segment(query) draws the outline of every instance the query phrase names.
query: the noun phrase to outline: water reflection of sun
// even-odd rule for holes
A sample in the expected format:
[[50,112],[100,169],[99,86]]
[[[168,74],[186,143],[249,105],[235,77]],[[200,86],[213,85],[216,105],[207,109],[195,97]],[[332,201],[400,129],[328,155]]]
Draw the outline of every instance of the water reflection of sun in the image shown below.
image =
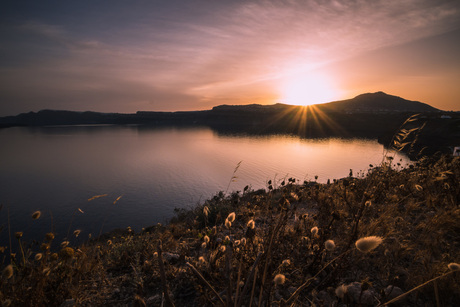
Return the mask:
[[288,78],[283,82],[281,90],[281,102],[292,105],[303,105],[303,106],[329,102],[338,98],[339,94],[332,81],[322,75],[318,74],[302,73],[304,74],[296,74]]

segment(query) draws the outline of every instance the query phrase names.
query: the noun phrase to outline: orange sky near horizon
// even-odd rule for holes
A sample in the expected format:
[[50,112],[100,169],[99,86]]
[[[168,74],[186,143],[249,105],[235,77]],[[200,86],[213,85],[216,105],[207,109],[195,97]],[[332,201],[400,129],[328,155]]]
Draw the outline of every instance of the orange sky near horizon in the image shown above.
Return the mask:
[[342,0],[320,1],[208,1],[202,0],[174,1],[158,1],[113,1],[66,3],[47,1],[8,2],[0,13],[0,117],[44,109],[132,113],[141,110],[162,111],[201,110],[222,104],[280,103],[307,105],[351,98],[363,93],[381,91],[407,99],[421,101],[443,110],[460,111],[460,8],[458,1],[407,0],[403,1],[348,1]]

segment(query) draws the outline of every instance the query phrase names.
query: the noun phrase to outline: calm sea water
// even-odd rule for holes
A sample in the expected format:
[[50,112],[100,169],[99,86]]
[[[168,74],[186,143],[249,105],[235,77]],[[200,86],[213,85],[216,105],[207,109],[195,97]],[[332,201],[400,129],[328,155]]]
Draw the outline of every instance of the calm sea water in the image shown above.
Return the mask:
[[[382,162],[383,148],[376,140],[350,139],[301,139],[297,137],[279,135],[265,136],[220,135],[208,128],[153,128],[114,126],[70,127],[12,128],[0,130],[0,203],[4,205],[0,213],[0,225],[5,226],[0,234],[1,245],[7,245],[8,215],[10,220],[11,232],[24,231],[24,238],[41,240],[45,232],[55,231],[60,239],[77,229],[81,229],[80,238],[87,238],[90,233],[94,236],[110,230],[130,226],[135,230],[166,221],[174,215],[173,208],[193,207],[220,191],[226,190],[237,164],[242,161],[236,173],[236,181],[230,183],[229,191],[241,190],[248,184],[254,189],[265,188],[268,179],[278,183],[287,177],[294,177],[300,181],[313,180],[317,175],[319,182],[346,177],[352,168],[355,175],[368,169],[369,164],[378,164]],[[36,209],[42,211],[42,218],[33,221],[31,215]],[[402,159],[403,166],[410,161],[404,156],[397,154],[395,160]],[[107,196],[88,201],[93,196],[102,194]],[[112,203],[121,195],[116,205]]]

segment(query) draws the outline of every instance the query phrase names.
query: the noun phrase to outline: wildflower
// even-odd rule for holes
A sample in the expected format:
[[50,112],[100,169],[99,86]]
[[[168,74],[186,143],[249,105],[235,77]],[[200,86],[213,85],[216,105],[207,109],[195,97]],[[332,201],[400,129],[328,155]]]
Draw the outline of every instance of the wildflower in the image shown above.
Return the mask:
[[78,237],[81,231],[82,230],[76,230],[72,233],[76,236],[74,237]]
[[198,258],[200,264],[205,264],[206,261],[205,260],[203,256],[200,256],[199,259]]
[[282,261],[282,266],[289,266],[291,263],[289,259],[286,259]]
[[22,235],[23,237],[23,232],[16,232],[15,235],[16,239],[19,239],[17,240],[21,239]]
[[2,273],[3,278],[8,279],[12,277],[13,273],[13,267],[10,263],[10,265],[6,266]]
[[32,218],[35,220],[39,218],[40,218],[41,214],[41,213],[40,211],[36,211],[32,214]]
[[37,253],[34,258],[37,262],[38,261],[42,259],[42,253]]
[[54,234],[50,232],[51,233],[47,233],[46,232],[45,237],[48,241],[52,241],[55,237]]
[[247,224],[247,227],[251,229],[254,229],[255,228],[255,224],[254,220],[251,219]]
[[370,237],[365,237],[358,240],[357,240],[355,244],[358,250],[364,253],[366,253],[374,249],[379,246],[382,242],[382,238],[381,237],[373,236],[368,236]]
[[205,243],[209,243],[210,239],[209,236],[205,235],[204,238],[203,237]]
[[227,218],[228,221],[232,223],[233,221],[234,223],[235,217],[236,217],[235,212],[233,212],[229,214]]
[[456,263],[449,263],[448,266],[449,269],[453,271],[460,270],[460,264]]
[[246,245],[247,241],[247,239],[243,237],[241,240],[241,243],[243,246]]
[[325,243],[325,248],[329,251],[330,251],[334,250],[336,246],[335,247],[335,242],[332,240],[327,240]]
[[230,229],[232,224],[228,219],[228,217],[225,221],[225,227],[229,229],[229,227]]
[[207,243],[205,242],[204,241],[201,245],[201,248],[205,249],[207,247]]
[[226,251],[226,246],[222,245],[220,248],[220,250],[222,253]]
[[345,295],[346,294],[348,289],[347,286],[346,286],[342,284],[341,286],[340,284],[340,286],[336,288],[335,292],[336,296],[340,298],[341,299],[343,299]]
[[282,274],[277,274],[274,278],[274,280],[275,284],[280,285],[284,284],[285,280],[285,276]]
[[63,241],[61,244],[61,248],[64,248],[68,246],[70,242],[68,241]]
[[317,236],[318,234],[318,227],[314,226],[316,227],[311,228],[311,232],[313,236]]

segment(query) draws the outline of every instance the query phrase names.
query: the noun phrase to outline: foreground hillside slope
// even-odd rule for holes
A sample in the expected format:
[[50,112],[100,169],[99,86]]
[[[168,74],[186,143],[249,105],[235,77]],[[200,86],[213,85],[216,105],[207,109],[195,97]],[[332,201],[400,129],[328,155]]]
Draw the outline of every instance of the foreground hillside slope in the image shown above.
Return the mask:
[[252,191],[249,187],[229,195],[221,193],[190,210],[176,210],[177,216],[167,225],[157,225],[146,228],[140,233],[133,233],[130,229],[113,232],[79,246],[70,246],[65,242],[55,242],[53,233],[44,234],[43,242],[27,245],[27,233],[14,234],[23,244],[23,250],[10,251],[7,246],[3,247],[3,271],[0,287],[0,299],[3,305],[20,306],[86,306],[159,306],[163,304],[179,306],[250,306],[292,306],[376,306],[396,299],[399,306],[454,306],[460,299],[460,223],[460,157],[435,156],[422,159],[414,166],[405,168],[388,156],[380,166],[371,166],[367,174],[358,178],[350,177],[327,184],[299,182],[293,178],[267,182],[267,190]]

